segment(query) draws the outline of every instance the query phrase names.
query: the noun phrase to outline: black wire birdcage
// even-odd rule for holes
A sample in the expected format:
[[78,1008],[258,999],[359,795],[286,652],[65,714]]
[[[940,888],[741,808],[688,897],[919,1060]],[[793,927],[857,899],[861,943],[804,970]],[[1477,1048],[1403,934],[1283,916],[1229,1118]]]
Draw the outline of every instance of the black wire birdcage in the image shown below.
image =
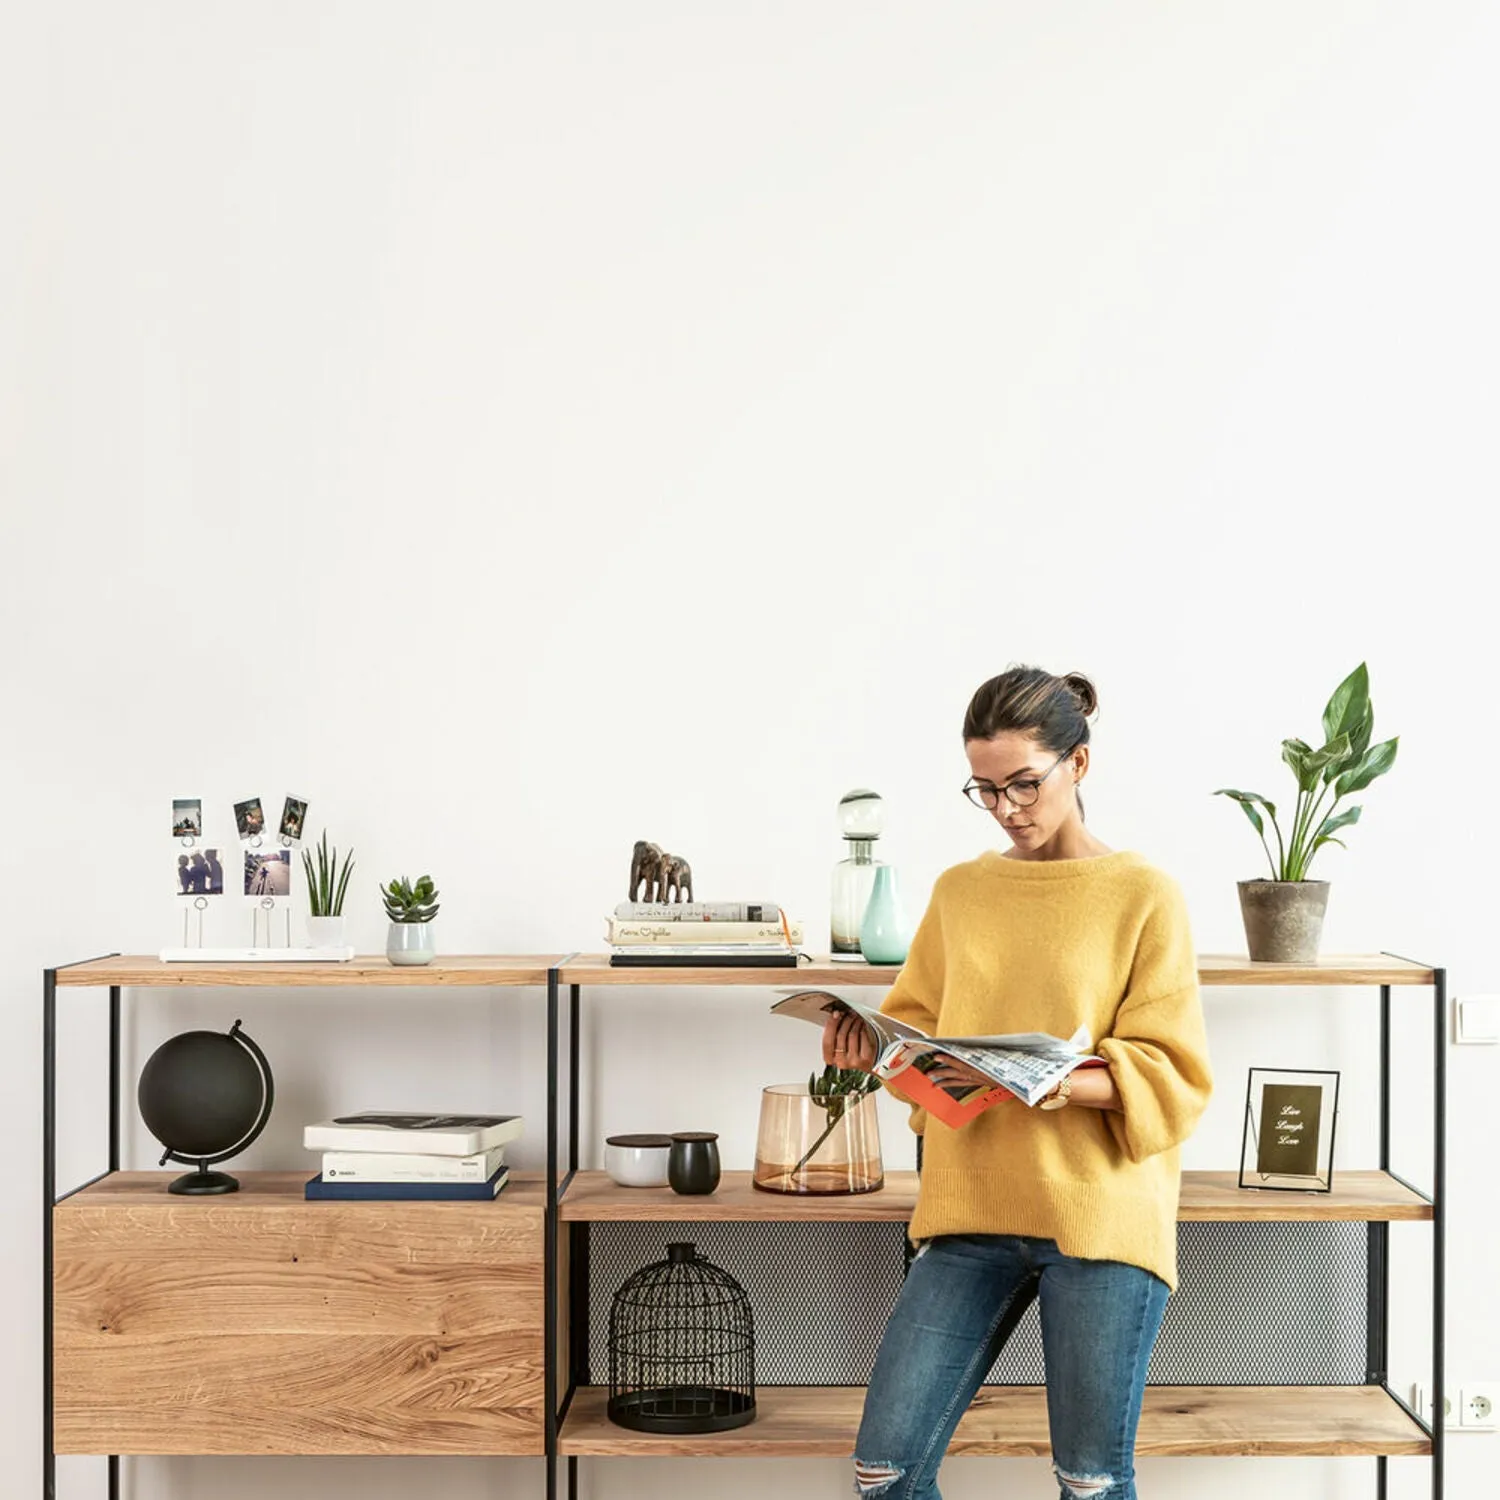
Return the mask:
[[649,1264],[626,1281],[614,1295],[610,1316],[608,1417],[619,1425],[648,1432],[697,1433],[722,1431],[748,1424],[755,1416],[753,1325],[745,1289],[725,1271],[697,1255],[693,1243],[669,1243],[667,1260]]

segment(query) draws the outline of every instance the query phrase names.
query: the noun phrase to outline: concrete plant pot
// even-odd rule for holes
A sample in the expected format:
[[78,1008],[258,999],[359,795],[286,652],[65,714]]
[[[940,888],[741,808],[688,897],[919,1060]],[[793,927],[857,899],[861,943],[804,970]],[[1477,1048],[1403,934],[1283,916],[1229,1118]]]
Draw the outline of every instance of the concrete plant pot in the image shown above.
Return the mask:
[[1284,881],[1257,879],[1237,882],[1249,957],[1252,962],[1306,963],[1317,960],[1330,883],[1322,880]]

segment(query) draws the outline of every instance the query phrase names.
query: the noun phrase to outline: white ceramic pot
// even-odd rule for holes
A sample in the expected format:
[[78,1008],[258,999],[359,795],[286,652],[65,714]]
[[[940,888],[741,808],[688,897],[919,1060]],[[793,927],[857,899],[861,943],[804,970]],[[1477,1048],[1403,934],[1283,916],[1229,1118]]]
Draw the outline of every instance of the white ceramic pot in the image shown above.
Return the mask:
[[630,1187],[655,1187],[668,1185],[668,1166],[672,1140],[668,1134],[637,1134],[607,1137],[604,1152],[605,1171],[618,1185]]
[[392,922],[389,927],[386,949],[388,960],[394,965],[425,965],[431,963],[435,955],[435,951],[430,922]]
[[341,914],[337,916],[310,916],[306,918],[306,928],[310,947],[342,947],[345,941],[344,935],[345,919]]

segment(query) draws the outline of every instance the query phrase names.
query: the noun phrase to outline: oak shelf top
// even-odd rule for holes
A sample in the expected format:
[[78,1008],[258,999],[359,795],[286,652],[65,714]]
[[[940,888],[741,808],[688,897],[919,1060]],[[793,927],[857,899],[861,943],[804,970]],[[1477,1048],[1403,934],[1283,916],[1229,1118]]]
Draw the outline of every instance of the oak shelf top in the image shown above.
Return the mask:
[[536,955],[458,955],[437,957],[430,965],[395,966],[383,955],[358,956],[346,961],[165,962],[152,956],[112,956],[57,969],[56,981],[59,986],[121,986],[144,987],[185,986],[283,987],[376,985],[417,987],[546,986],[549,970],[563,962],[564,954]]
[[[345,962],[166,962],[151,956],[111,956],[56,969],[58,986],[134,986],[331,987],[368,985],[418,987],[546,986],[550,969],[557,969],[561,984],[597,986],[720,986],[782,988],[890,987],[901,971],[901,965],[872,965],[861,962],[834,962],[823,956],[796,967],[676,966],[611,967],[608,954],[482,955],[445,955],[424,966],[394,966],[382,955],[361,956]],[[1286,964],[1255,962],[1236,954],[1198,954],[1198,977],[1202,986],[1279,985],[1429,986],[1435,982],[1435,969],[1392,954],[1323,955],[1311,963]]]
[[[835,988],[853,986],[891,986],[901,971],[901,965],[872,965],[856,962],[834,962],[822,957],[796,967],[729,967],[647,966],[611,967],[608,954],[580,954],[563,962],[559,978],[563,984],[598,985],[706,986],[719,985],[803,988]],[[1199,981],[1204,986],[1253,985],[1432,985],[1435,975],[1431,967],[1389,954],[1324,955],[1311,962],[1291,964],[1253,962],[1241,954],[1201,954],[1197,957]]]
[[[884,1186],[873,1192],[848,1195],[791,1195],[755,1189],[750,1171],[724,1171],[718,1190],[707,1195],[679,1195],[670,1188],[619,1187],[604,1171],[577,1172],[561,1198],[560,1216],[563,1221],[663,1222],[722,1221],[909,1222],[916,1205],[919,1179],[916,1170],[886,1171]],[[1336,1171],[1332,1193],[1239,1189],[1235,1172],[1186,1171],[1182,1174],[1178,1221],[1358,1221],[1431,1220],[1432,1203],[1383,1171]]]
[[[1241,1455],[1427,1455],[1432,1451],[1429,1437],[1381,1386],[1146,1386],[1135,1451],[1138,1456]],[[607,1419],[607,1387],[577,1388],[561,1425],[560,1450],[564,1456],[847,1457],[851,1455],[864,1401],[864,1387],[756,1387],[756,1419],[744,1427],[716,1434],[667,1436],[635,1432]],[[972,1456],[1045,1456],[1051,1452],[1044,1387],[984,1386],[958,1426],[948,1452]]]
[[487,1212],[508,1207],[543,1210],[546,1203],[546,1174],[514,1172],[494,1200],[420,1200],[407,1198],[378,1200],[306,1200],[303,1190],[307,1181],[319,1174],[315,1166],[293,1171],[233,1171],[241,1186],[237,1192],[202,1196],[169,1194],[166,1186],[186,1169],[112,1172],[61,1200],[54,1211],[119,1210],[134,1215],[156,1208],[176,1213],[203,1213],[211,1210],[257,1213],[289,1207],[313,1211],[354,1212],[374,1211],[378,1214],[456,1210]]

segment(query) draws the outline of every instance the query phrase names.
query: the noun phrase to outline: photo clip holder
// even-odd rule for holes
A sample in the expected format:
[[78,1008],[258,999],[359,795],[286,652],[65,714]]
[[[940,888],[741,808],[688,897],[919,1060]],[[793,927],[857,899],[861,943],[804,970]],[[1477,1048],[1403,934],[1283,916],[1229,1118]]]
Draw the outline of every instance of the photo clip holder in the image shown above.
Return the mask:
[[[284,942],[277,946],[272,939],[273,917],[278,904],[273,896],[267,895],[262,897],[257,905],[252,908],[252,948],[270,948],[274,946],[290,947],[290,902],[282,907],[285,917],[285,929]],[[264,916],[265,942],[260,941],[262,918]]]
[[[183,946],[201,948],[203,944],[203,916],[209,905],[208,897],[200,894],[193,898],[190,904],[183,904],[184,929],[183,936]],[[190,929],[191,913],[195,911],[197,916],[195,941],[190,939]],[[185,844],[191,844],[191,835],[184,839]]]

